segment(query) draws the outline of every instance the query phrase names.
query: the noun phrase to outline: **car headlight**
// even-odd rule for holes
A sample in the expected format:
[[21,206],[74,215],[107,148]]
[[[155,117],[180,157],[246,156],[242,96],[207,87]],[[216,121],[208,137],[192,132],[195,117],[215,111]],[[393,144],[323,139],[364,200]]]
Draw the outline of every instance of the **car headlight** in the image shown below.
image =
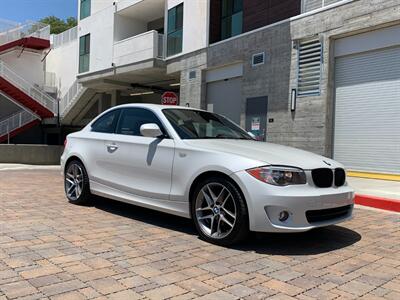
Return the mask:
[[295,185],[306,184],[307,183],[305,172],[301,169],[289,167],[271,166],[267,166],[261,167],[246,170],[249,174],[259,180],[272,185],[281,186]]

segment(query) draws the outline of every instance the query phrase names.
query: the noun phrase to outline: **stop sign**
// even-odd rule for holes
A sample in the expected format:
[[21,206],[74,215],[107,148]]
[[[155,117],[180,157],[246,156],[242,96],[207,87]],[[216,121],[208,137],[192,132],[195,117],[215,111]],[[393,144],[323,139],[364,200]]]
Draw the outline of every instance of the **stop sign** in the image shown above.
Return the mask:
[[161,98],[161,104],[164,105],[178,105],[178,97],[176,93],[169,91],[164,93]]

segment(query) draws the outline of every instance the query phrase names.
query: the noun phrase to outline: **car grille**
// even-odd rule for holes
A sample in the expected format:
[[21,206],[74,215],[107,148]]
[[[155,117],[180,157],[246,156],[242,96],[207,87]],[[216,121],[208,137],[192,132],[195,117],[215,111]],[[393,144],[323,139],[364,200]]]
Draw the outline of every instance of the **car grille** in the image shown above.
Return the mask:
[[334,170],[327,168],[318,168],[320,169],[316,169],[312,170],[312,178],[314,183],[317,187],[324,188],[332,187],[333,184],[338,187],[345,185],[346,177],[345,171],[341,168],[338,168]]
[[351,211],[352,207],[352,205],[348,205],[346,206],[328,209],[306,211],[306,216],[307,220],[310,224],[315,223],[321,222],[328,221],[345,217],[349,215]]
[[335,182],[335,186],[339,187],[344,185],[346,181],[346,175],[345,171],[341,168],[337,168],[336,170],[335,168],[335,179],[334,177]]

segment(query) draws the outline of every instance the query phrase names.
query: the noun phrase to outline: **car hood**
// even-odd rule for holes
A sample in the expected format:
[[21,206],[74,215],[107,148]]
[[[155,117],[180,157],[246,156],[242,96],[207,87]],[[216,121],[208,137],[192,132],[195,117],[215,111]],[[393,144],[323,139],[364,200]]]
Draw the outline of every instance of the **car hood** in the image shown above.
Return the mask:
[[238,140],[204,139],[197,140],[185,140],[185,143],[193,147],[211,151],[223,152],[255,160],[265,165],[274,165],[298,167],[307,170],[318,168],[330,168],[343,167],[341,164],[333,160],[310,152],[294,148],[276,144],[247,140]]

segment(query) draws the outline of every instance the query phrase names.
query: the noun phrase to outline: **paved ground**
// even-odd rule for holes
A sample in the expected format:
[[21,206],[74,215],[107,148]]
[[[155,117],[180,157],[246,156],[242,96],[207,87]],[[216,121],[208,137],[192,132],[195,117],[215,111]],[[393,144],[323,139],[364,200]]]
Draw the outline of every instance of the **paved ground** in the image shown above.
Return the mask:
[[259,234],[250,236],[247,241],[233,248],[224,248],[208,244],[198,239],[191,223],[187,220],[100,198],[93,207],[81,207],[68,204],[63,195],[61,178],[56,170],[0,171],[0,299],[83,299],[87,298],[112,299],[162,299],[166,298],[185,299],[199,298],[206,299],[261,299],[270,297],[274,299],[333,299],[337,298],[400,299],[400,214],[356,208],[354,220],[343,224],[302,234],[290,235]]
[[362,178],[348,177],[347,180],[351,186],[355,189],[358,194],[365,195],[375,196],[380,197],[400,200],[400,182],[398,181],[381,180],[369,179]]

